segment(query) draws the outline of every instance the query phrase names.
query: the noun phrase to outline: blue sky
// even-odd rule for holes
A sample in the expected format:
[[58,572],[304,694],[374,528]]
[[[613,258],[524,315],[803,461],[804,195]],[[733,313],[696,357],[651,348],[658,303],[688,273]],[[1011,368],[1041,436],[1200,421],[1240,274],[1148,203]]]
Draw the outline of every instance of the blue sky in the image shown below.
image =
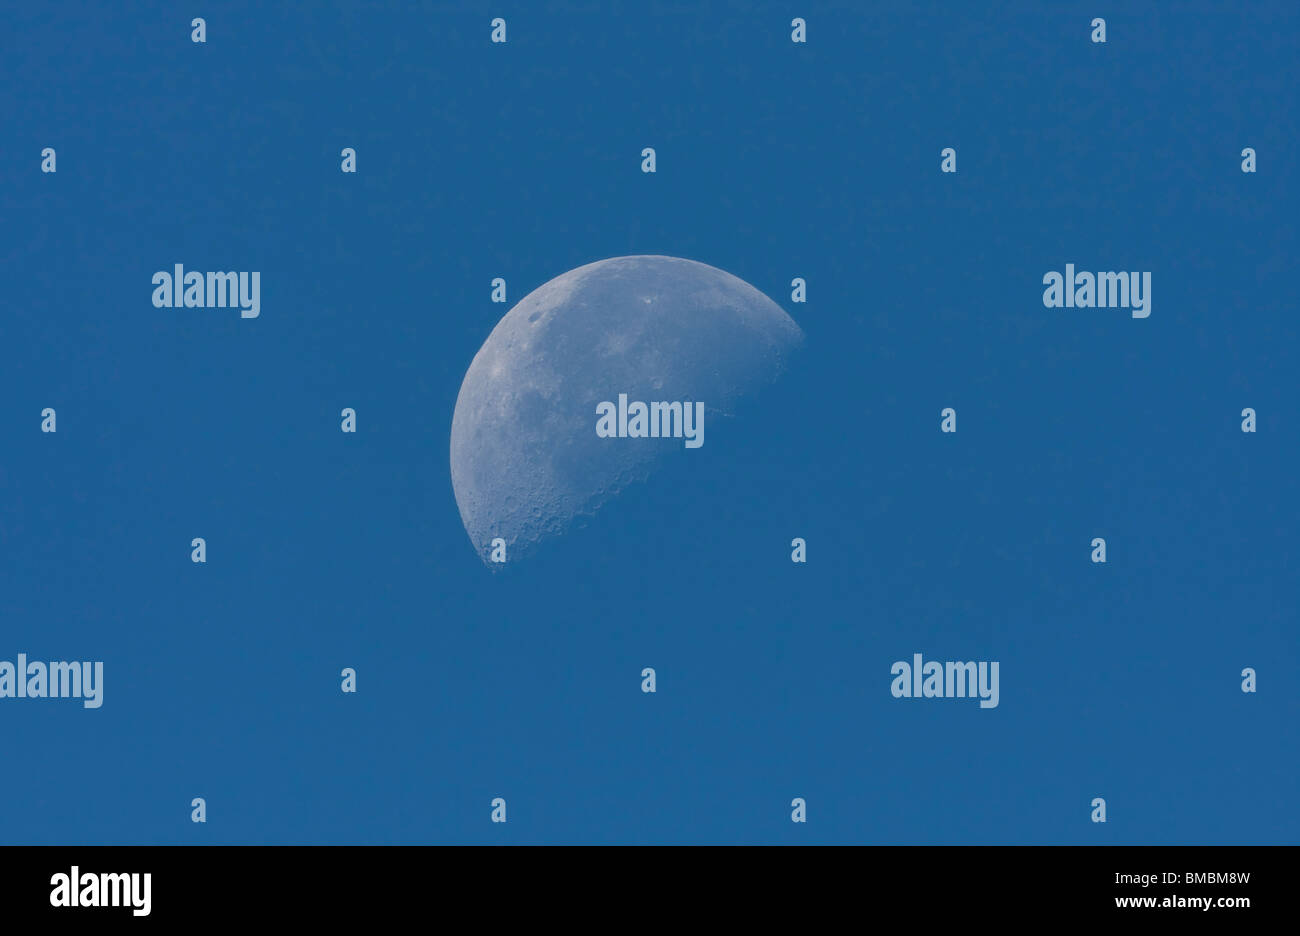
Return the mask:
[[[11,843],[1294,843],[1300,830],[1296,516],[1296,99],[1300,13],[1293,5],[930,4],[619,7],[602,16],[574,5],[139,4],[128,9],[31,5],[6,14],[0,201],[7,300],[0,321],[0,659],[104,660],[105,704],[92,712],[70,701],[0,700],[0,841]],[[506,278],[512,302],[558,274],[603,257],[656,253],[698,259],[745,279],[783,305],[808,336],[793,371],[691,453],[532,562],[491,575],[463,533],[450,482],[447,443],[457,390],[472,357],[507,307],[489,302],[492,277]],[[1000,660],[1001,704],[891,698],[889,666],[918,652],[933,660]],[[178,262],[193,270],[261,270],[262,314],[152,307],[151,275]],[[1153,272],[1152,312],[1043,308],[1042,276],[1067,265]],[[508,43],[488,43],[491,17],[507,17]],[[789,42],[791,16],[808,20],[808,44]],[[191,16],[207,17],[207,44],[189,42]],[[793,536],[807,538],[809,563],[789,562]],[[1088,41],[1093,16],[1107,17],[1107,44]],[[658,693],[640,693],[641,667],[657,668]],[[357,435],[338,431],[343,406],[358,411]],[[1089,562],[1092,537],[1107,538],[1108,563]],[[1108,823],[1089,822],[1092,797],[1107,798]],[[1258,669],[1259,693],[1239,691],[1244,666]],[[790,303],[792,277],[807,278],[808,303]],[[343,666],[358,671],[356,695],[338,691]],[[494,796],[507,798],[509,822],[488,821]],[[808,800],[808,824],[790,822],[792,797]],[[339,172],[342,147],[357,149],[358,173]],[[958,433],[939,433],[944,406],[957,408]],[[189,822],[192,797],[207,798],[208,822]],[[957,174],[938,171],[944,146],[958,150]],[[58,410],[58,433],[39,432],[42,408]],[[207,564],[189,562],[193,536],[208,541]],[[640,173],[642,147],[657,148],[658,172]],[[38,171],[44,146],[57,149],[57,174]],[[1239,171],[1244,146],[1258,150],[1258,173]],[[1242,408],[1257,409],[1259,432],[1240,432]]]

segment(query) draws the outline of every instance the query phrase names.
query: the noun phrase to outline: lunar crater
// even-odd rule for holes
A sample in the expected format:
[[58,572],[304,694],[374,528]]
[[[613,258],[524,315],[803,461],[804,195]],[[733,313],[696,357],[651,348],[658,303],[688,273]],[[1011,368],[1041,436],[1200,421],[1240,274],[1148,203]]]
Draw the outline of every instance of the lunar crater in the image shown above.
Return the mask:
[[510,562],[528,555],[551,538],[562,534],[635,482],[644,482],[660,459],[698,457],[675,439],[599,438],[595,432],[597,404],[625,393],[633,400],[703,401],[707,414],[731,413],[740,400],[776,379],[804,338],[798,326],[776,303],[740,278],[700,262],[663,256],[631,256],[598,261],[565,273],[527,294],[501,319],[471,362],[460,389],[451,427],[450,458],[453,489],[464,526],[478,554],[488,563],[494,537],[506,540]]

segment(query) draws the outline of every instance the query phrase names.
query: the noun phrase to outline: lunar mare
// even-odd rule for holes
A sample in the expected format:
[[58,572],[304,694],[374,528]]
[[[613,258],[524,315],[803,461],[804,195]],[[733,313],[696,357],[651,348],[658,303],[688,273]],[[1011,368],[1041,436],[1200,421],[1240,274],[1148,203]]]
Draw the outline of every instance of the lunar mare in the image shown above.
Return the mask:
[[450,458],[453,487],[465,530],[486,563],[494,537],[504,539],[512,562],[568,528],[578,516],[592,514],[632,482],[646,479],[658,458],[700,456],[661,438],[599,438],[595,430],[597,405],[625,393],[635,400],[701,401],[707,418],[728,412],[744,396],[775,380],[804,336],[796,324],[775,302],[739,278],[703,263],[664,256],[628,256],[594,262],[554,278],[527,295],[502,318],[473,359],[460,388],[451,429]]

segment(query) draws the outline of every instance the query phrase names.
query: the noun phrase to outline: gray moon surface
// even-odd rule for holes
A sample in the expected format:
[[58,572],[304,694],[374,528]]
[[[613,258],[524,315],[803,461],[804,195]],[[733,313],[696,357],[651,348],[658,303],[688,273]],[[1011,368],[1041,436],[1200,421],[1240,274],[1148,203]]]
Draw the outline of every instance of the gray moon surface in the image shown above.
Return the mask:
[[[450,463],[454,492],[464,526],[479,556],[488,562],[494,537],[505,540],[509,561],[528,555],[547,540],[564,533],[579,516],[591,515],[630,484],[647,479],[658,459],[699,457],[709,444],[709,429],[743,397],[776,380],[803,339],[800,328],[775,302],[741,279],[704,263],[663,256],[631,256],[601,260],[564,273],[529,293],[501,319],[474,358],[461,385],[451,426]],[[621,392],[631,401],[701,401],[704,405],[704,449],[687,450],[680,438],[598,438],[596,431],[598,403],[617,402]]]

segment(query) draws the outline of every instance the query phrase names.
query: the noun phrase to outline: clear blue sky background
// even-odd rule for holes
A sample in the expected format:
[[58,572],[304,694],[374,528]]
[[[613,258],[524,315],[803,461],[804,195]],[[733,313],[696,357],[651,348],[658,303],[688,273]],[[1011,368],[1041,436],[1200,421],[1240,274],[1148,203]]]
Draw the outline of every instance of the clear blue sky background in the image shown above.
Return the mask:
[[[0,842],[13,843],[1244,843],[1297,841],[1298,698],[1296,196],[1300,8],[1291,3],[818,4],[593,8],[591,4],[10,4],[0,34],[0,206],[4,291],[0,331],[0,657],[104,660],[105,704],[0,700]],[[575,265],[634,252],[688,256],[740,275],[788,309],[808,335],[799,366],[733,423],[709,425],[707,442],[533,563],[490,574],[464,535],[450,484],[447,443],[456,394],[470,360],[507,307],[489,302],[491,278],[506,277],[512,301]],[[1001,706],[891,698],[889,665],[912,656],[1001,661]],[[1081,269],[1153,271],[1153,315],[1042,307],[1042,275],[1072,262]],[[263,312],[153,308],[151,275],[178,262],[193,270],[261,270]],[[508,44],[488,43],[490,18],[508,17]],[[808,45],[789,42],[791,16],[808,19]],[[791,537],[808,539],[808,565],[789,562]],[[640,693],[641,667],[657,667],[659,693]],[[1107,17],[1108,43],[1088,41],[1092,16]],[[958,149],[958,174],[939,173],[942,147]],[[658,149],[658,174],[640,173],[641,147]],[[1109,563],[1089,562],[1092,537],[1108,539]],[[489,822],[492,797],[508,799],[508,824]],[[789,302],[792,277],[808,279],[807,305]],[[1259,694],[1239,691],[1244,666],[1258,668]],[[357,148],[359,173],[339,172],[342,147]],[[357,408],[359,433],[339,432],[342,407]],[[342,667],[358,669],[359,693],[340,693]],[[1109,823],[1089,822],[1092,797],[1107,798]],[[959,433],[939,433],[944,406],[958,409]],[[42,147],[57,148],[58,174],[39,172]],[[207,45],[189,42],[194,15],[207,17]],[[792,797],[808,799],[808,824],[789,821]],[[1240,172],[1242,147],[1257,148],[1259,173]],[[190,563],[192,537],[208,540],[207,565]],[[208,801],[206,825],[188,821],[193,796]],[[1259,411],[1258,434],[1238,430],[1245,406]],[[38,431],[45,406],[58,410],[58,434]]]

